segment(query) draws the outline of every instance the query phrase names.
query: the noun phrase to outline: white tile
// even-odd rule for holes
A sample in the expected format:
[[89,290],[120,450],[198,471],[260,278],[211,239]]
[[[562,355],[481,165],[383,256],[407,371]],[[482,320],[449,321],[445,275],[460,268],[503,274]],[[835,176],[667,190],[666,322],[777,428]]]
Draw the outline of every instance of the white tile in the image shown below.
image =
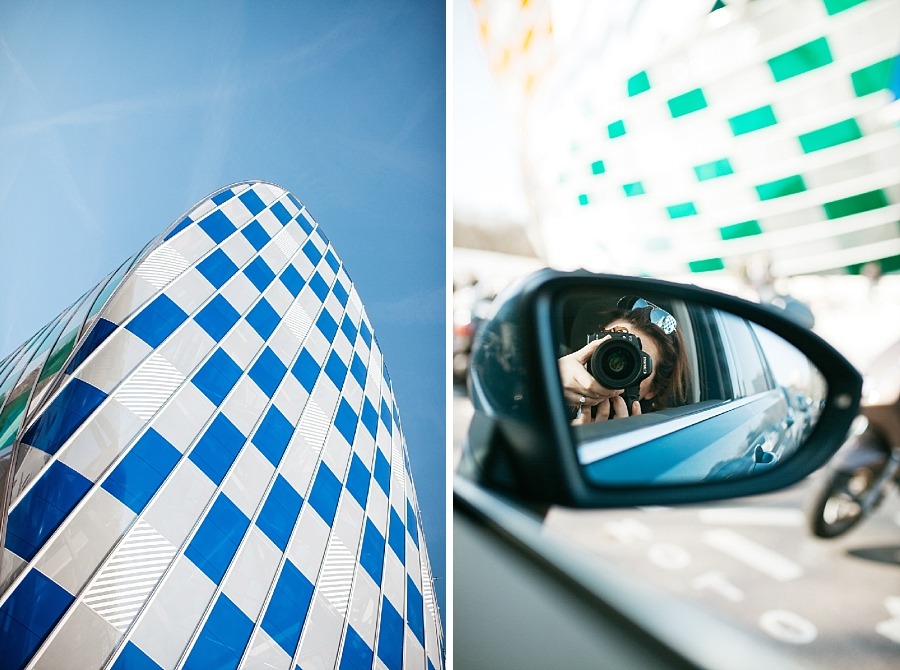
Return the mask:
[[229,396],[223,404],[223,411],[231,422],[245,435],[250,435],[263,414],[269,399],[249,377],[244,376],[237,383]]
[[292,374],[288,373],[285,377],[274,398],[274,403],[284,415],[291,424],[297,425],[302,411],[305,405],[309,395],[306,391]]
[[236,460],[235,466],[228,476],[223,487],[225,493],[248,518],[252,518],[268,486],[274,472],[274,466],[260,453],[258,449],[245,447]]
[[240,228],[252,218],[251,213],[238,197],[233,197],[220,206],[221,210],[235,226],[236,228]]
[[277,670],[291,670],[292,657],[287,655],[283,649],[261,628],[257,628],[250,642],[246,658],[248,667],[253,668]]
[[183,454],[204,428],[215,409],[215,405],[193,384],[184,384],[155,417],[152,424],[153,428]]
[[330,529],[317,513],[308,504],[304,503],[293,535],[287,549],[287,556],[291,561],[312,583],[316,583],[329,535]]
[[380,589],[365,569],[360,567],[356,572],[348,615],[348,622],[371,648],[375,648],[375,636],[378,623],[378,617],[380,601]]
[[256,357],[264,342],[257,332],[246,321],[240,320],[225,337],[222,343],[222,347],[242,370],[249,369],[251,361]]
[[82,603],[77,603],[63,626],[58,626],[46,645],[30,666],[36,670],[57,670],[61,668],[101,668],[123,635]]
[[169,478],[161,492],[146,510],[145,520],[158,530],[173,545],[180,547],[207,505],[216,489],[215,485],[190,461],[184,458]]
[[131,634],[131,640],[163,668],[174,668],[181,654],[186,647],[215,591],[215,585],[189,560],[182,556],[176,562],[159,591],[155,595],[150,605]]
[[245,237],[244,235],[239,232],[232,235],[227,239],[221,243],[220,247],[238,267],[242,267],[256,255],[256,250]]
[[132,511],[103,489],[95,489],[89,495],[84,505],[68,518],[35,564],[38,569],[71,593],[79,592],[136,517]]
[[263,534],[257,526],[251,526],[248,535],[232,563],[223,588],[224,593],[242,612],[255,621],[258,617],[270,586],[273,582],[282,553]]
[[60,452],[59,460],[86,477],[96,482],[145,424],[145,422],[113,399],[109,399],[99,411],[81,427],[79,431]]
[[165,294],[170,298],[188,315],[192,314],[211,297],[214,291],[213,287],[196,271],[186,273],[165,289]]
[[220,289],[220,293],[240,314],[246,312],[252,303],[254,303],[259,296],[259,292],[249,279],[243,273],[239,271]]
[[297,665],[302,668],[331,668],[336,666],[337,656],[343,625],[343,617],[337,613],[326,599],[317,595],[313,600],[307,618],[301,638],[296,657]]
[[189,263],[193,264],[213,249],[215,245],[205,233],[196,225],[190,224],[173,238],[169,240],[168,244],[174,249],[178,251]]
[[91,384],[108,394],[143,360],[154,350],[139,338],[123,328],[119,328],[104,342],[86,363],[82,364],[75,376]]
[[105,306],[101,316],[115,323],[123,323],[131,314],[148,300],[158,294],[158,289],[137,274],[133,274],[118,287],[114,299]]

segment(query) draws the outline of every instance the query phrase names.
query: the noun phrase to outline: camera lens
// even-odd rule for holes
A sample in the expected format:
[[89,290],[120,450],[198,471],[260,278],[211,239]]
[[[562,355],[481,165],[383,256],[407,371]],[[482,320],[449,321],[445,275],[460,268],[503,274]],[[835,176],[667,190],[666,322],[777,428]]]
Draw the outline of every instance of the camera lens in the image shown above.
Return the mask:
[[639,342],[632,339],[616,338],[601,344],[593,353],[588,362],[587,369],[598,381],[603,386],[610,389],[624,389],[638,383],[649,374],[643,363],[643,356]]
[[632,354],[622,346],[609,349],[601,359],[601,368],[606,375],[617,380],[622,380],[633,376],[635,366],[637,362]]

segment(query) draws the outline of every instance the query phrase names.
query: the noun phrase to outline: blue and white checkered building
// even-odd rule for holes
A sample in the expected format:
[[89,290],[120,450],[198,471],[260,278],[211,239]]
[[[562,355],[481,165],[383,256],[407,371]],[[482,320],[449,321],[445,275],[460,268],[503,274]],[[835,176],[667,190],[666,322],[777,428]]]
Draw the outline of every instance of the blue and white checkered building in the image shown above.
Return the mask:
[[236,184],[214,193],[0,363],[0,668],[140,668],[427,669],[443,667],[443,640],[402,429],[387,370],[357,291],[320,227],[294,195],[273,184],[255,181]]

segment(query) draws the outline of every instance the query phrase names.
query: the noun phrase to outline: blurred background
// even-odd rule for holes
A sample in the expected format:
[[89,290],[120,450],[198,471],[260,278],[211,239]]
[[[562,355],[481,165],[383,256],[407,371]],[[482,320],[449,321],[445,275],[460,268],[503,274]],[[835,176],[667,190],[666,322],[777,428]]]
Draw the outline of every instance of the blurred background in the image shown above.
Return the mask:
[[[541,266],[657,277],[709,287],[775,306],[824,337],[862,371],[900,337],[900,8],[899,0],[557,0],[453,0],[453,118],[454,444],[458,458],[471,410],[463,388],[471,338],[497,292],[515,278]],[[900,506],[895,495],[859,530],[831,544],[810,537],[805,512],[822,475],[818,473],[794,489],[723,508],[602,512],[553,511],[547,525],[664,588],[701,602],[822,667],[895,667],[900,651]],[[773,560],[796,565],[790,576],[736,563],[709,536],[721,530],[744,533]]]

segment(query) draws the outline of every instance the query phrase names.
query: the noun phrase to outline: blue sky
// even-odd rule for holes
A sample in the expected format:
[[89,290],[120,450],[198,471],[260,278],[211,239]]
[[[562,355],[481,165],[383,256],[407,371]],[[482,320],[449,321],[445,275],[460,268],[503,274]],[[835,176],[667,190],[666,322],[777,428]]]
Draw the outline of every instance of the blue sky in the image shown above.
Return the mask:
[[357,286],[389,366],[407,442],[443,619],[445,615],[446,391],[445,2],[420,0],[372,2],[251,2],[229,1],[176,3],[52,2],[38,0],[0,5],[0,268],[0,358],[8,353],[208,193],[240,179],[266,179],[294,192],[325,230]]

